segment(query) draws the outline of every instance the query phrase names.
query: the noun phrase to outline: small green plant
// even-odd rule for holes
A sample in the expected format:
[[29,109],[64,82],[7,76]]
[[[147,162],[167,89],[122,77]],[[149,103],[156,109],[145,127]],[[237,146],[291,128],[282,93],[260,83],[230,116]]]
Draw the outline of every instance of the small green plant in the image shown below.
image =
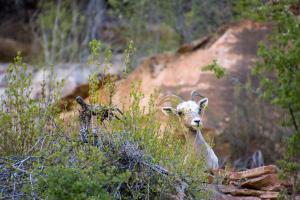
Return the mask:
[[[94,72],[90,74],[89,79],[89,94],[91,103],[94,104],[99,102],[99,97],[97,92],[99,88],[99,84],[98,73],[96,72]],[[93,65],[97,67],[95,68],[100,68],[100,63],[96,60],[99,59],[101,47],[102,45],[100,41],[96,40],[93,40],[89,42],[90,52],[91,55],[90,55],[88,63],[89,65]]]
[[125,76],[130,72],[131,72],[133,68],[132,65],[132,57],[136,50],[136,47],[135,49],[134,44],[132,40],[131,41],[130,40],[126,49],[125,48],[124,56],[124,60],[123,65],[124,63],[123,72]]
[[213,63],[203,67],[201,70],[204,72],[207,71],[212,71],[219,80],[221,78],[224,77],[226,72],[224,68],[218,64],[216,60],[213,60]]

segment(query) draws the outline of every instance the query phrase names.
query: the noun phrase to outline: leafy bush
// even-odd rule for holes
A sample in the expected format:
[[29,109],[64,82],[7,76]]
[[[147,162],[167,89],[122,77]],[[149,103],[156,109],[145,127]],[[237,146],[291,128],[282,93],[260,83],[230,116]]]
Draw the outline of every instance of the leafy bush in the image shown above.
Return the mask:
[[[111,199],[115,195],[119,195],[118,191],[120,184],[128,182],[129,174],[126,170],[121,170],[117,168],[112,164],[109,163],[112,161],[105,157],[103,153],[93,146],[79,144],[78,142],[67,142],[63,139],[62,141],[51,147],[52,152],[44,152],[45,161],[41,162],[35,162],[35,175],[37,178],[37,195],[42,198],[57,199]],[[45,171],[38,170],[41,166],[45,167]]]
[[189,0],[190,1],[182,0],[165,1],[153,0],[127,1],[123,0],[109,0],[108,3],[110,5],[109,10],[112,15],[117,17],[126,24],[125,31],[121,32],[125,35],[127,39],[133,40],[139,50],[138,55],[142,56],[173,49],[178,47],[181,43],[189,42],[202,36],[216,29],[217,27],[231,19],[231,0],[221,1]]
[[75,0],[60,0],[50,1],[42,0],[38,2],[38,9],[36,14],[33,18],[31,23],[38,39],[41,41],[42,50],[40,59],[41,63],[54,64],[60,62],[85,62],[89,52],[88,46],[88,42],[93,39],[96,39],[99,26],[102,21],[103,16],[100,14],[103,12],[102,1],[89,1],[88,3]]
[[[292,129],[294,133],[287,140],[287,150],[283,160],[279,162],[283,174],[292,179],[293,186],[291,199],[296,199],[296,194],[299,190],[300,184],[299,177],[299,160],[300,154],[299,147],[300,127],[299,129],[300,119],[300,83],[299,79],[300,75],[299,65],[300,61],[300,55],[299,57],[300,48],[299,44],[300,40],[299,7],[299,1],[295,0],[279,1],[262,1],[257,0],[253,1],[238,1],[236,7],[241,16],[272,24],[272,32],[268,38],[268,44],[261,43],[259,49],[259,59],[253,72],[260,78],[260,88],[262,92],[261,96],[285,110],[288,115],[288,119],[283,119],[284,124]],[[291,198],[287,196],[286,199]]]
[[[114,39],[108,39],[107,43],[112,46],[114,50],[119,49],[123,51],[126,47],[126,42],[133,40],[139,50],[135,55],[138,60],[142,57],[164,51],[169,51],[178,47],[181,43],[189,42],[213,31],[221,25],[231,20],[232,16],[232,0],[220,1],[190,0],[158,1],[143,0],[137,1],[114,0],[104,1],[89,1],[84,3],[77,0],[61,0],[49,1],[43,0],[38,3],[38,12],[32,18],[32,24],[36,34],[41,42],[42,50],[41,60],[49,64],[53,64],[56,62],[72,62],[85,61],[88,55],[88,42],[93,39],[103,39],[107,37],[105,31],[108,28],[108,34],[113,33]],[[104,34],[98,34],[104,26]],[[108,21],[109,27],[103,23]],[[136,65],[136,58],[134,62]]]
[[103,188],[103,183],[108,180],[105,180],[110,177],[94,173],[88,174],[82,172],[82,171],[70,168],[58,167],[49,167],[46,171],[47,178],[45,182],[39,184],[43,184],[42,186],[47,188],[44,195],[50,199],[71,199],[69,200],[76,199],[109,199],[109,195]]
[[32,90],[32,75],[27,69],[27,65],[22,62],[22,58],[20,53],[14,58],[14,63],[10,64],[8,68],[6,77],[7,83],[7,87],[5,91],[5,95],[2,98],[2,105],[0,109],[0,155],[23,155],[29,153],[33,145],[40,136],[44,136],[53,132],[58,122],[57,120],[58,114],[58,108],[54,106],[59,97],[59,90],[61,87],[61,83],[56,83],[52,80],[52,84],[56,84],[56,88],[50,96],[46,97],[45,91],[46,89],[44,84],[43,87],[43,96],[38,100],[33,99],[30,95]]
[[[169,198],[183,191],[187,198],[206,198],[210,194],[205,189],[206,174],[202,159],[198,159],[193,155],[184,163],[186,153],[182,144],[173,137],[173,128],[169,127],[163,133],[160,129],[160,124],[155,117],[157,109],[154,103],[155,94],[147,107],[139,107],[143,96],[139,89],[139,83],[133,84],[130,96],[130,106],[118,119],[109,114],[103,119],[105,112],[89,119],[85,117],[93,113],[80,111],[80,120],[74,119],[72,127],[81,127],[81,130],[63,127],[57,117],[58,113],[56,107],[57,93],[53,94],[48,97],[45,93],[41,99],[33,100],[30,96],[31,78],[27,75],[26,67],[19,54],[10,68],[8,74],[9,84],[7,94],[1,115],[1,136],[6,143],[2,143],[3,154],[10,157],[0,157],[0,181],[1,197],[9,198],[16,197],[22,199],[132,199]],[[96,78],[91,78],[90,84],[91,104],[88,108],[109,110],[116,107],[110,101],[102,104],[97,97],[104,93],[98,93],[99,83]],[[100,54],[99,50],[101,45],[98,41],[94,41],[90,43],[92,51],[91,62],[95,61]],[[115,92],[114,80],[108,81],[103,87],[110,98]],[[78,139],[78,132],[87,132],[87,143]],[[108,57],[106,65],[111,67]],[[130,60],[130,54],[126,57]],[[59,88],[59,84],[53,88]]]

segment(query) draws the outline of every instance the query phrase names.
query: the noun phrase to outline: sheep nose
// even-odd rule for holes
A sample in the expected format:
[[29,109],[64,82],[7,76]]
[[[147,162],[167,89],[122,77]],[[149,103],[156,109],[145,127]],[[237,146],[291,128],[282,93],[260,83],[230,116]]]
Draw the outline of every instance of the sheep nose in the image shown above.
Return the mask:
[[201,119],[196,119],[192,121],[199,126],[201,121],[199,120]]
[[200,122],[200,120],[194,120],[195,123],[199,124]]

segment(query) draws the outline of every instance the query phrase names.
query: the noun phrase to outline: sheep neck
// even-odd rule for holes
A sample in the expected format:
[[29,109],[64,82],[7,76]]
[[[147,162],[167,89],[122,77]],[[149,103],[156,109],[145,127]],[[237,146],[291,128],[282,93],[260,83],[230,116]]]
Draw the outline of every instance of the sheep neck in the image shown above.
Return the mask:
[[200,130],[188,130],[186,134],[186,140],[188,147],[189,148],[193,147],[193,148],[198,154],[202,147],[203,148],[207,149],[209,145],[208,145],[203,136]]

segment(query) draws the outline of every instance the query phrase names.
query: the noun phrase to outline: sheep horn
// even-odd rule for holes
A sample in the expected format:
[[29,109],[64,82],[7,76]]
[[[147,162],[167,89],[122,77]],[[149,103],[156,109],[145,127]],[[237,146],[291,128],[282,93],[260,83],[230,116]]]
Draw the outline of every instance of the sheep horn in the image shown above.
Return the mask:
[[172,94],[171,95],[163,96],[165,97],[161,98],[157,105],[159,106],[166,102],[170,102],[172,106],[173,106],[177,105],[176,106],[180,103],[183,102],[183,99],[180,97],[176,95]]
[[198,96],[204,98],[204,96],[200,94],[200,93],[195,90],[194,89],[191,93],[191,99],[192,101],[196,101],[195,98],[196,97]]

